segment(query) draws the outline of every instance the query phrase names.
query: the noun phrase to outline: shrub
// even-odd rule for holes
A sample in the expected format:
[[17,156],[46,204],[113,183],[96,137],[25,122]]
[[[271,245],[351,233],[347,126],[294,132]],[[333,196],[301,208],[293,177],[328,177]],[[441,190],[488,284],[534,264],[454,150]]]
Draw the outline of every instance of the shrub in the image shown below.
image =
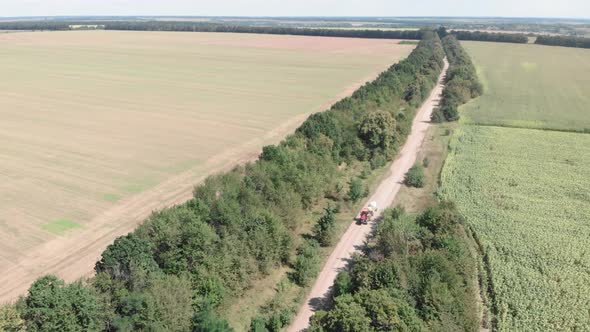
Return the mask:
[[0,331],[15,332],[25,332],[25,323],[15,306],[9,305],[4,306],[0,308]]
[[416,165],[411,168],[410,169],[406,174],[404,182],[407,186],[413,187],[420,188],[424,187],[425,183],[424,171],[423,166],[419,165]]
[[320,245],[325,247],[331,245],[333,240],[334,235],[335,219],[335,210],[330,207],[324,209],[324,213],[322,217],[321,216],[314,228],[316,238]]
[[370,163],[371,169],[373,169],[374,170],[384,166],[387,164],[387,158],[384,156],[380,154],[376,154],[378,155],[375,155],[371,158]]
[[266,327],[266,321],[264,317],[258,316],[251,320],[250,328],[249,331],[252,332],[268,332],[268,330]]
[[389,112],[383,111],[375,111],[365,115],[359,127],[360,136],[369,147],[374,148],[380,148],[387,151],[393,143],[395,138],[396,119]]
[[436,108],[433,112],[431,116],[431,122],[436,123],[441,123],[445,121],[445,118],[440,108]]
[[84,287],[79,283],[74,283],[69,285],[65,285],[64,281],[54,276],[44,276],[33,283],[29,291],[29,295],[24,299],[24,308],[22,312],[22,318],[26,321],[27,331],[97,331],[103,329],[103,316],[104,309],[102,308],[98,297],[93,289]]
[[430,166],[430,161],[428,157],[426,157],[423,159],[423,163],[422,164],[424,168],[428,168],[429,164]]
[[368,193],[361,180],[357,178],[351,181],[350,186],[349,192],[348,197],[349,195],[349,200],[353,202],[354,203],[358,202],[359,200],[367,196]]
[[319,272],[320,268],[319,245],[317,241],[313,240],[307,240],[301,246],[294,265],[294,269],[292,276],[294,282],[301,286],[307,286],[315,277]]
[[346,294],[350,294],[353,290],[353,284],[351,276],[349,272],[345,271],[339,273],[335,281],[334,286],[334,297],[338,297],[338,296]]
[[193,323],[193,332],[233,332],[234,330],[229,325],[227,321],[221,318],[215,313],[211,307],[206,307],[200,312],[194,316]]

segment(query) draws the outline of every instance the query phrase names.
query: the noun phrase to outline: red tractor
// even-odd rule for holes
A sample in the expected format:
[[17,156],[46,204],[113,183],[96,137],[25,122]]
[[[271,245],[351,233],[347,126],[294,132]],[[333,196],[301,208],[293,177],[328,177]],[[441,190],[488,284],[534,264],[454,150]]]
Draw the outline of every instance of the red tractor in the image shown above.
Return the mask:
[[375,212],[378,210],[376,202],[371,202],[369,205],[361,210],[359,221],[359,224],[368,224],[368,222],[370,222],[373,217]]
[[360,216],[360,223],[366,225],[370,220],[372,216],[372,212],[367,208],[365,208],[361,211]]

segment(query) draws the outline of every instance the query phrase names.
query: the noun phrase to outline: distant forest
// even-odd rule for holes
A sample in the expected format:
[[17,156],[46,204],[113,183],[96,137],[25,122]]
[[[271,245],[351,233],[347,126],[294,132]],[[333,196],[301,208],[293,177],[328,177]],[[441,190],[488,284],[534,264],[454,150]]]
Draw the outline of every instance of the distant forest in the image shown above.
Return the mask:
[[508,33],[493,33],[477,31],[453,31],[452,34],[459,40],[482,41],[495,42],[518,43],[528,43],[528,38],[525,34]]
[[[146,31],[172,31],[197,32],[245,33],[314,36],[382,39],[395,39],[422,40],[425,29],[417,30],[338,29],[326,28],[302,28],[275,26],[251,26],[242,24],[236,25],[196,22],[149,21],[53,21],[51,22],[6,22],[0,23],[0,30],[52,30],[56,31],[78,29],[85,26],[89,29]],[[460,40],[519,43],[528,43],[528,38],[523,34],[517,34],[459,31],[451,32]]]
[[535,44],[555,46],[559,46],[581,48],[590,48],[590,38],[580,37],[558,36],[540,36],[536,39]]

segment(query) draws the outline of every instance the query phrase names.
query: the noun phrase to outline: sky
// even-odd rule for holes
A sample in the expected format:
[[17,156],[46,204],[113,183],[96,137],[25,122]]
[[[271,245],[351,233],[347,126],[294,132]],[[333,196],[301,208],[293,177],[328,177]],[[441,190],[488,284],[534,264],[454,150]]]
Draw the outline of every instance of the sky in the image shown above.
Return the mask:
[[0,16],[6,17],[17,16],[67,16],[90,15],[171,15],[194,16],[483,16],[530,17],[590,18],[590,0],[230,0],[52,0],[0,0]]

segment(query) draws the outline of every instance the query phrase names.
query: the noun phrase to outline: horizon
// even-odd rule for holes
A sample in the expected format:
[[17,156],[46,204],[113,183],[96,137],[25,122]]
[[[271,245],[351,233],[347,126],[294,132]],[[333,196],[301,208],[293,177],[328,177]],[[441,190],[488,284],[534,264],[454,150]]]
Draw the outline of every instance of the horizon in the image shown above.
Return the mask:
[[178,0],[40,0],[4,0],[2,17],[48,17],[71,16],[172,16],[217,17],[462,17],[543,18],[588,19],[590,4],[585,0],[569,0],[565,2],[557,3],[551,0],[499,0],[492,2],[484,2],[464,0],[423,0],[417,3],[391,0],[371,0],[361,3],[357,0],[302,0],[295,2],[281,2],[277,0],[247,0],[236,2],[225,0],[210,1]]
[[555,20],[559,20],[563,19],[581,21],[590,21],[590,16],[586,17],[570,17],[548,16],[487,16],[483,15],[453,16],[441,15],[443,16],[417,16],[413,15],[401,16],[369,16],[363,15],[359,16],[341,15],[302,15],[219,15],[165,15],[151,14],[147,15],[137,14],[124,14],[126,15],[112,14],[97,15],[89,14],[83,14],[79,15],[30,15],[8,16],[0,16],[0,18],[5,19],[32,18],[92,18],[96,17],[133,18],[146,17],[163,18],[253,18],[262,19],[307,18],[349,19],[440,19],[531,19]]

